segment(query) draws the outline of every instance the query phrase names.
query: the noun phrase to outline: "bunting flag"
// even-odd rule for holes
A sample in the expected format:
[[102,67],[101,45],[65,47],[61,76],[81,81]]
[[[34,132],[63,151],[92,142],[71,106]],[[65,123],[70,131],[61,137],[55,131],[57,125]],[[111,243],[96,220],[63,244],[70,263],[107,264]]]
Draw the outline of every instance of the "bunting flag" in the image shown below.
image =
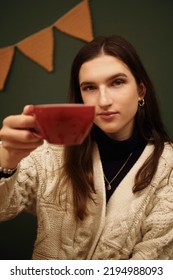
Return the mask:
[[7,47],[5,48],[1,48],[0,51],[0,90],[3,90],[6,79],[11,66],[14,54],[14,47]]
[[16,48],[23,54],[27,57],[34,62],[38,64],[49,72],[53,71],[54,45],[54,37],[53,30],[54,32],[54,27],[60,31],[81,40],[88,42],[92,40],[93,36],[91,16],[88,0],[84,0],[81,2],[50,26],[26,38],[12,46],[8,46],[4,48],[0,48],[0,90],[3,90],[5,83],[13,61],[14,53]]
[[50,72],[53,70],[53,52],[54,42],[53,33],[53,29],[49,28],[47,28],[25,39],[19,43],[17,44],[17,48],[24,54],[29,58],[37,63]]
[[93,39],[93,36],[91,19],[88,1],[86,0],[85,0],[79,4],[74,8],[58,20],[54,25],[55,27],[61,31],[77,38],[82,39],[89,42]]

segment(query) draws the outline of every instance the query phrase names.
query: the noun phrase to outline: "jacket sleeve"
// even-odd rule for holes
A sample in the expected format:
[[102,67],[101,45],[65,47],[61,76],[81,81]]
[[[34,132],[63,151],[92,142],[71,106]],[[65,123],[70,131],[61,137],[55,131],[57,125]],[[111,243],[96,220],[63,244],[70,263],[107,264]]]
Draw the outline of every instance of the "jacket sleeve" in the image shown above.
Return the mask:
[[34,162],[30,156],[26,157],[19,165],[18,169],[11,177],[7,178],[1,178],[0,181],[0,221],[4,221],[12,218],[24,210],[25,210],[34,214],[35,212],[37,185],[38,187],[38,180],[36,168]]
[[166,260],[173,259],[173,169],[171,168],[167,177],[161,184],[162,185],[158,187],[153,200],[151,202],[148,208],[148,212],[143,222],[142,229],[142,237],[143,235],[142,241],[135,245],[131,259],[135,259],[137,260],[141,259],[146,260]]

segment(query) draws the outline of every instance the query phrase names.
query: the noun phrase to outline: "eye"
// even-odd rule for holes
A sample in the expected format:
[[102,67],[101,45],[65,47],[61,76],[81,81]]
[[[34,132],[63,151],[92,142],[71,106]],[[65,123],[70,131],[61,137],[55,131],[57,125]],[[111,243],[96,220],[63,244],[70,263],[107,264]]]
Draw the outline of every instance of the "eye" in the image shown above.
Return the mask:
[[118,78],[120,79],[115,79],[111,84],[111,86],[116,86],[116,87],[121,85],[125,83],[125,80],[123,79]]
[[86,92],[90,91],[93,91],[97,89],[96,86],[92,85],[88,85],[81,87],[82,92],[83,91],[88,91]]

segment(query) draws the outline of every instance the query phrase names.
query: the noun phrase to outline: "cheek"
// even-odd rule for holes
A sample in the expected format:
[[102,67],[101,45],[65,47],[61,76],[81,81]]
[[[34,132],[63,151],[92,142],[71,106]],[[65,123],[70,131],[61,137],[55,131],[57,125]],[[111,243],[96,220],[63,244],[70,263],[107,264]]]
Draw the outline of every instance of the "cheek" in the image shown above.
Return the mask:
[[119,103],[119,110],[125,115],[131,115],[131,116],[135,115],[138,109],[138,95],[134,94],[133,94],[129,96],[120,100],[119,99],[118,105]]
[[133,100],[132,102],[131,100],[131,103],[126,104],[126,107],[124,107],[124,113],[126,116],[133,117],[136,115],[138,108],[138,102],[137,100]]
[[126,104],[127,107],[132,110],[137,110],[138,106],[139,96],[137,91],[136,88],[133,89],[129,95],[126,100],[124,100]]
[[87,102],[86,101],[86,96],[81,92],[80,92],[82,100],[83,100],[83,103]]
[[93,105],[95,105],[95,100],[93,96],[92,95],[82,94],[81,95],[82,99],[84,104]]
[[84,105],[87,101],[86,95],[85,97],[81,92],[81,97],[83,101]]

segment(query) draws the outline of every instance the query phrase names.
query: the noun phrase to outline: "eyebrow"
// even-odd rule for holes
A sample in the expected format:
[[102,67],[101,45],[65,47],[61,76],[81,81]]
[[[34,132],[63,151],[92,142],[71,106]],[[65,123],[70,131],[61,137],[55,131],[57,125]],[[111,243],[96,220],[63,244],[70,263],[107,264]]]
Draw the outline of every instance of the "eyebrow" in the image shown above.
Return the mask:
[[[122,77],[127,78],[127,75],[124,73],[118,73],[112,76],[107,78],[106,81],[107,82],[109,82],[117,78]],[[80,86],[80,87],[88,85],[95,84],[93,81],[85,81],[81,83]]]

